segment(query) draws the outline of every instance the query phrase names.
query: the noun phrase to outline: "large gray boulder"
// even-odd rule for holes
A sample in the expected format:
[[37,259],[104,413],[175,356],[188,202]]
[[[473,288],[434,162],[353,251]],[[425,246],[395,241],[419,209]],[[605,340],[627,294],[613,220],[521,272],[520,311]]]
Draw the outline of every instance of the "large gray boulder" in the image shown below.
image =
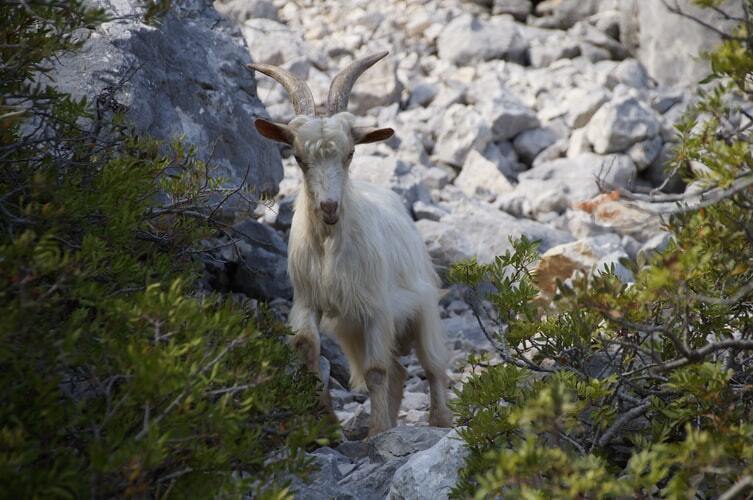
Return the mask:
[[525,61],[528,45],[526,41],[520,34],[514,22],[508,19],[501,17],[488,21],[469,15],[461,15],[450,22],[441,33],[437,41],[438,54],[440,58],[448,61],[457,66],[465,66],[493,59],[504,59],[519,62]]
[[458,471],[463,466],[469,451],[454,429],[442,438],[439,442],[430,448],[415,454],[395,472],[388,498],[392,500],[407,500],[411,499],[442,500],[449,498],[449,493],[458,481]]
[[496,142],[505,141],[514,137],[523,131],[539,127],[539,121],[536,113],[511,91],[500,79],[498,75],[490,73],[483,75],[475,81],[469,92],[469,99],[490,127],[492,139]]
[[448,433],[448,429],[431,427],[394,427],[369,439],[369,458],[372,462],[381,463],[402,459],[406,459],[415,453],[432,447]]
[[326,446],[306,455],[318,466],[318,470],[312,472],[306,481],[296,477],[291,478],[291,488],[296,498],[335,498],[340,499],[381,500],[387,497],[395,472],[415,454],[434,447],[450,430],[428,427],[396,427],[370,438],[365,442],[345,442],[336,451]]
[[210,0],[200,0],[173,7],[157,26],[148,26],[138,20],[141,2],[133,0],[125,1],[91,0],[91,4],[105,9],[117,18],[94,29],[81,50],[60,57],[51,76],[59,89],[76,97],[96,97],[102,112],[123,110],[138,132],[166,141],[182,137],[184,141],[195,146],[199,158],[211,161],[216,168],[214,174],[236,185],[244,181],[258,192],[276,192],[283,173],[278,148],[257,134],[253,126],[254,117],[267,114],[256,93],[255,76],[244,66],[252,61],[240,32],[215,11]]
[[548,185],[557,192],[570,204],[588,200],[599,194],[598,178],[602,179],[611,185],[623,188],[630,188],[637,174],[636,166],[627,155],[617,155],[601,156],[590,153],[584,153],[573,158],[562,158],[536,165],[531,169],[519,175],[519,183],[513,195],[519,194],[530,200],[534,212],[541,212],[535,206],[555,198],[554,193],[544,197],[539,196],[547,192],[544,188]]
[[445,266],[462,259],[477,257],[479,262],[486,263],[492,262],[497,255],[501,255],[512,248],[509,238],[515,239],[525,235],[531,240],[541,241],[540,248],[542,252],[558,244],[569,242],[573,239],[569,234],[535,221],[517,218],[496,208],[490,204],[464,199],[446,204],[450,212],[438,222],[422,220],[417,225],[430,253],[437,264]]
[[[677,5],[685,12],[723,31],[729,31],[731,24],[712,10],[697,8],[691,0],[680,0],[669,2],[658,0],[622,0],[616,6],[622,14],[621,31],[622,41],[634,50],[638,59],[642,62],[651,77],[662,85],[673,86],[687,86],[695,84],[710,72],[709,62],[697,56],[712,49],[720,42],[719,35],[688,18],[671,13],[666,5]],[[720,7],[735,16],[739,16],[741,2],[734,0],[725,0]]]
[[612,153],[625,151],[637,142],[652,138],[660,132],[660,123],[655,112],[632,97],[614,100],[602,106],[591,119],[587,127],[587,136],[593,147],[594,151],[600,154]]
[[233,245],[228,245],[220,247],[220,255],[224,256],[230,278],[230,287],[231,291],[244,293],[248,296],[262,300],[271,300],[277,298],[292,299],[292,286],[287,273],[287,245],[277,232],[271,227],[252,220],[246,220],[232,227],[230,235],[238,241]]
[[492,133],[484,118],[471,107],[460,104],[453,104],[445,113],[442,118],[437,135],[437,141],[435,149],[435,155],[436,159],[448,164],[459,167],[464,164],[468,155],[471,150],[483,151],[492,139]]

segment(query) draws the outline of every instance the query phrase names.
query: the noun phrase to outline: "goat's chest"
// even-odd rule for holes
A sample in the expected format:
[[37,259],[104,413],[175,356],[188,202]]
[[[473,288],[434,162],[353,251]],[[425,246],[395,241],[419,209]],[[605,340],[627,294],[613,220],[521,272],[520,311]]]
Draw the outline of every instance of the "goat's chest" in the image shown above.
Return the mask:
[[360,254],[349,248],[324,248],[322,252],[311,248],[298,250],[291,244],[289,270],[297,299],[302,299],[329,316],[342,316],[361,315],[369,309],[374,300],[375,281],[379,281],[378,277],[370,276],[368,270],[375,267],[373,262],[367,262],[367,256]]

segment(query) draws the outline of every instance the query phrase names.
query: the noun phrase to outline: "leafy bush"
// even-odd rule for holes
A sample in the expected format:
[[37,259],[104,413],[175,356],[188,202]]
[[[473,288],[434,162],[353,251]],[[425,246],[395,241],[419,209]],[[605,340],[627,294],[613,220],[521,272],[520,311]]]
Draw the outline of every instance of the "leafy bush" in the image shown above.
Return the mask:
[[300,450],[331,435],[332,426],[320,417],[315,379],[298,367],[284,341],[286,329],[268,314],[196,290],[202,269],[193,243],[211,232],[211,211],[201,208],[220,183],[207,178],[208,166],[196,160],[193,152],[177,143],[168,147],[133,133],[121,117],[98,108],[99,97],[78,101],[34,81],[35,75],[49,70],[48,61],[61,51],[77,49],[83,42],[77,29],[104,21],[104,13],[84,8],[84,1],[31,1],[2,3],[0,137],[0,386],[0,483],[5,498],[91,497],[193,497],[236,496],[254,489],[260,494],[284,494],[279,488],[285,475],[307,467]]
[[[634,270],[635,284],[625,285],[609,270],[594,277],[579,277],[567,285],[559,282],[554,304],[541,306],[533,270],[537,245],[524,239],[514,242],[514,250],[485,266],[472,261],[454,266],[451,278],[470,287],[474,307],[504,363],[492,366],[484,359],[471,359],[479,368],[459,394],[454,406],[471,452],[454,495],[482,497],[503,494],[505,498],[709,498],[732,498],[753,488],[753,214],[753,181],[750,125],[753,119],[739,103],[751,103],[750,69],[753,64],[753,26],[744,22],[710,57],[714,73],[707,83],[716,82],[677,128],[682,137],[670,169],[681,172],[695,188],[682,195],[620,193],[642,208],[667,214],[667,227],[672,236],[669,248]],[[691,174],[690,161],[703,163],[709,172],[702,177]],[[753,1],[744,3],[752,11]]]

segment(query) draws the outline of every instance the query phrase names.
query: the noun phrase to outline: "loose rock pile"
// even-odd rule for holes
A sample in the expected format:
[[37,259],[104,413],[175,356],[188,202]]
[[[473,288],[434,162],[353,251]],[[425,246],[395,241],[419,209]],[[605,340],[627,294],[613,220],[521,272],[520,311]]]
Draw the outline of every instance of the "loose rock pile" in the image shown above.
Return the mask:
[[[618,262],[623,258],[641,259],[667,243],[658,218],[620,203],[617,193],[601,194],[600,185],[631,190],[681,192],[686,188],[679,178],[666,179],[665,165],[677,138],[673,126],[693,99],[688,87],[698,70],[686,60],[679,78],[668,75],[666,66],[652,75],[633,54],[651,62],[657,59],[645,45],[636,53],[635,19],[653,23],[645,32],[656,31],[658,22],[683,23],[664,12],[665,20],[646,18],[644,10],[656,11],[659,1],[632,2],[548,0],[534,6],[530,0],[488,0],[462,3],[457,0],[398,1],[298,2],[233,0],[218,4],[218,9],[237,20],[255,61],[280,65],[309,81],[317,103],[324,103],[332,75],[356,57],[386,49],[392,54],[364,75],[355,87],[350,107],[362,124],[394,127],[397,135],[387,143],[359,147],[350,175],[385,186],[401,195],[440,270],[471,255],[486,263],[510,248],[508,236],[541,240],[538,285],[552,293],[555,279],[567,279],[576,269],[588,274],[613,263],[621,280],[632,281],[632,274]],[[301,497],[374,498],[442,498],[448,493],[453,472],[462,462],[462,446],[441,430],[399,428],[364,443],[370,405],[364,395],[347,390],[347,363],[335,344],[325,340],[323,362],[329,375],[336,412],[350,441],[333,450],[326,447],[311,454],[322,467],[311,484],[294,484]],[[453,381],[462,383],[467,353],[492,349],[458,290],[449,289],[440,306],[453,358]],[[410,376],[400,414],[400,425],[425,426],[428,412],[427,384],[415,358],[404,358]],[[289,227],[291,203],[302,182],[294,158],[284,158],[284,175],[275,207],[261,218],[284,232]],[[285,91],[271,79],[259,78],[258,94],[272,118],[286,122],[294,115]],[[399,442],[399,452],[381,450]]]

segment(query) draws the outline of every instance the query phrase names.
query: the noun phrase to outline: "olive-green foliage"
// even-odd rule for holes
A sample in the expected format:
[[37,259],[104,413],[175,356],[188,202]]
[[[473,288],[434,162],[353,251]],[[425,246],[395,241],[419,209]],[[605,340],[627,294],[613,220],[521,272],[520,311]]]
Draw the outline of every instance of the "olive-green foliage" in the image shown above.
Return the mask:
[[[118,116],[101,114],[88,100],[76,101],[32,80],[47,69],[47,61],[63,50],[74,50],[81,44],[79,28],[103,21],[104,13],[87,10],[81,2],[34,1],[2,3],[0,102],[0,459],[0,498],[210,497],[239,495],[253,490],[268,496],[284,496],[284,475],[307,467],[300,450],[331,435],[332,427],[319,417],[315,379],[299,368],[285,342],[286,329],[265,313],[255,313],[220,297],[194,291],[202,269],[191,244],[209,233],[206,216],[182,208],[198,205],[219,183],[206,178],[207,167],[179,143],[167,147],[133,134]],[[168,210],[156,202],[167,199]]]
[[[531,270],[536,260],[535,244],[524,239],[514,242],[514,250],[490,265],[462,262],[451,271],[451,279],[481,293],[491,283],[496,291],[482,295],[495,310],[496,328],[489,332],[504,363],[491,367],[486,359],[472,358],[477,373],[463,386],[454,407],[471,453],[454,492],[455,496],[484,498],[501,494],[506,498],[690,498],[753,493],[753,227],[753,190],[748,183],[752,177],[750,116],[741,116],[740,101],[751,101],[750,73],[753,66],[753,43],[750,26],[744,22],[710,57],[714,74],[706,82],[714,84],[678,126],[681,137],[671,168],[684,173],[688,182],[706,182],[710,196],[678,203],[666,224],[673,237],[668,249],[639,268],[632,264],[636,283],[627,287],[608,270],[592,278],[582,277],[567,285],[560,283],[554,303],[542,306]],[[694,177],[687,165],[694,160],[710,168],[703,178]],[[753,13],[753,1],[745,5]]]

